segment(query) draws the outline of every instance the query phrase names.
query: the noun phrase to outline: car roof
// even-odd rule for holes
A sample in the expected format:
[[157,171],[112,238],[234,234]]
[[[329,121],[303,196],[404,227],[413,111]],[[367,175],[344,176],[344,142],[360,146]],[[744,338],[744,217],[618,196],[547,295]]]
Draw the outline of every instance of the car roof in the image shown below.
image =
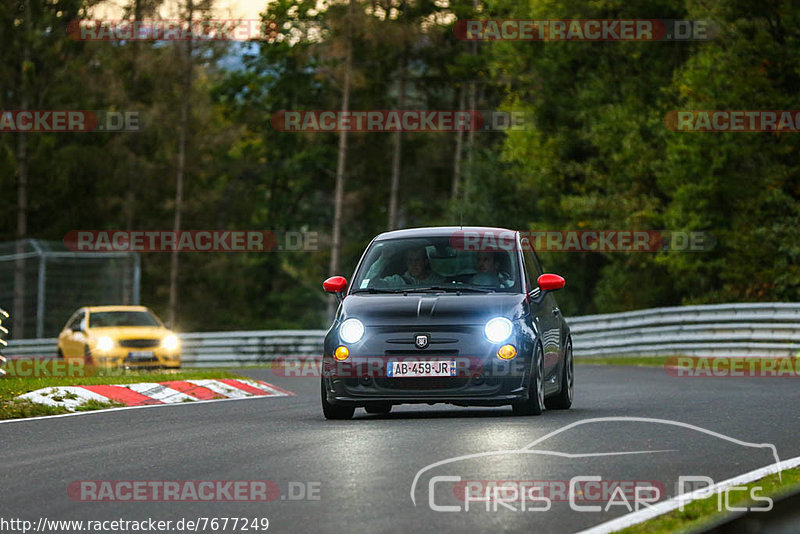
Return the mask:
[[404,238],[450,236],[465,232],[490,232],[494,233],[507,232],[515,232],[517,231],[504,228],[494,227],[468,226],[448,226],[446,227],[425,227],[404,229],[381,233],[374,240],[382,240]]
[[133,305],[107,305],[103,306],[89,306],[84,308],[90,312],[101,312],[124,311],[150,311],[147,307],[143,306]]

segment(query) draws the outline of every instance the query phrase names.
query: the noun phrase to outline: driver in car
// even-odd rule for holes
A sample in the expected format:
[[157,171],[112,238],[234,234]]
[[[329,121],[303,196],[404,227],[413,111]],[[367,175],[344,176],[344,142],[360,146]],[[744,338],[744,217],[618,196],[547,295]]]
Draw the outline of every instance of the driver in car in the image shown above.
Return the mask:
[[419,246],[407,250],[405,256],[407,271],[401,275],[396,274],[380,279],[380,286],[384,287],[399,288],[408,286],[415,287],[431,286],[440,285],[446,282],[445,278],[434,272],[431,268],[425,246]]

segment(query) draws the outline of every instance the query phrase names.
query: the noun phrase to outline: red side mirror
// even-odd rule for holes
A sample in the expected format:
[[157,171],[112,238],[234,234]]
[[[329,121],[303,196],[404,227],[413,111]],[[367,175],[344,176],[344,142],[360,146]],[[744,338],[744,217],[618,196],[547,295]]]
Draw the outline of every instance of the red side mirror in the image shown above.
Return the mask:
[[557,274],[544,274],[538,277],[537,283],[541,291],[549,291],[561,289],[565,286],[565,279]]
[[323,287],[326,292],[333,293],[341,293],[345,289],[347,285],[347,281],[344,277],[340,276],[334,276],[327,279],[323,282]]

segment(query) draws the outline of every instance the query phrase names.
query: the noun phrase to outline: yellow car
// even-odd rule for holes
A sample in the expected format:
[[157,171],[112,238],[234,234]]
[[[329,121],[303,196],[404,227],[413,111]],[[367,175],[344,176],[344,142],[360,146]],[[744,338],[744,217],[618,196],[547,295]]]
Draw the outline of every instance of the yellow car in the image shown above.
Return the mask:
[[58,338],[58,357],[70,361],[80,361],[87,365],[94,365],[104,367],[118,366],[135,367],[155,367],[180,368],[180,349],[178,337],[166,327],[151,310],[142,306],[97,306],[80,308],[70,318]]

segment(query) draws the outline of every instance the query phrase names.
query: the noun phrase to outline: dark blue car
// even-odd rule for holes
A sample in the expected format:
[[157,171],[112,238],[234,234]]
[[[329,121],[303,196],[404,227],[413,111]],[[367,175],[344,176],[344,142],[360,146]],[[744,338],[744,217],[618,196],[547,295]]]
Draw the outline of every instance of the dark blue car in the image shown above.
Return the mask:
[[350,419],[358,406],[370,413],[388,413],[395,404],[415,403],[492,406],[511,405],[516,415],[539,415],[546,409],[569,409],[573,396],[573,354],[569,328],[558,307],[553,292],[564,287],[564,278],[554,274],[545,274],[530,243],[516,231],[497,228],[469,227],[443,227],[401,230],[380,234],[369,244],[360,261],[350,284],[340,275],[324,281],[324,289],[338,296],[340,303],[336,317],[325,338],[320,399],[327,419]]

